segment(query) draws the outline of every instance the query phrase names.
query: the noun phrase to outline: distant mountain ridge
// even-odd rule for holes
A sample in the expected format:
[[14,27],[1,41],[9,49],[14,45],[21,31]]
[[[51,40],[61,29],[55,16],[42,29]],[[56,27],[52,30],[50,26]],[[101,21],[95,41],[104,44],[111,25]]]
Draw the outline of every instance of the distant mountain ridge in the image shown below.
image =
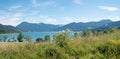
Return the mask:
[[41,23],[37,24],[38,23],[33,23],[23,22],[17,26],[16,27],[26,31],[37,32],[51,31],[58,31],[62,30],[69,29],[73,31],[81,31],[87,29],[95,29],[103,26],[107,24],[114,23],[110,20],[108,19],[104,19],[106,20],[103,20],[95,22],[96,21],[84,23],[83,22],[75,23],[75,22],[64,25],[63,26],[50,24]]
[[36,24],[38,23],[33,23],[23,22],[16,27],[26,31],[37,32],[50,31],[55,31],[56,28],[61,27],[58,25],[46,24],[42,23]]
[[114,27],[115,28],[120,28],[120,21],[114,21],[116,22],[109,23],[102,26],[97,29],[110,29]]
[[16,33],[21,32],[23,31],[19,29],[10,25],[4,25],[0,24],[0,33]]
[[116,27],[120,28],[120,21],[118,21],[114,22],[108,19],[104,19],[106,20],[103,20],[95,22],[95,21],[83,23],[84,22],[79,22],[77,23],[75,22],[64,25],[55,25],[51,24],[39,23],[33,23],[23,22],[15,27],[10,25],[4,25],[0,24],[0,33],[11,33],[26,32],[30,32],[28,31],[33,32],[40,32],[55,31],[59,31],[67,29],[69,29],[73,31],[81,31],[87,29],[109,29],[115,27]]
[[75,23],[71,23],[63,26],[57,29],[60,30],[69,29],[75,31],[81,31],[87,29],[95,29],[100,27],[106,24],[111,23],[113,22],[108,19],[105,20],[102,20],[97,22],[93,21],[94,22],[81,23],[83,22]]

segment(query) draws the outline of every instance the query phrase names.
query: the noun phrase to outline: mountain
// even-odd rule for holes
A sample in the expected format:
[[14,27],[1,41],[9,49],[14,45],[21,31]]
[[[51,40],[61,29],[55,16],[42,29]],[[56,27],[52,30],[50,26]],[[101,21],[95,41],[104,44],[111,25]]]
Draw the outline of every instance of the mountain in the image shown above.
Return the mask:
[[61,25],[55,25],[42,23],[36,24],[38,23],[33,23],[23,22],[17,26],[15,27],[8,25],[4,25],[0,24],[0,33],[10,33],[21,32],[25,31],[38,32],[53,31],[58,31],[62,30],[69,29],[73,31],[81,31],[87,29],[102,29],[100,28],[104,29],[108,28],[107,29],[115,27],[119,27],[120,29],[120,21],[114,22],[113,22],[108,19],[104,20],[103,20],[96,22],[95,21],[91,22],[83,23],[84,22],[75,23],[75,22],[68,24],[60,26]]
[[82,23],[83,22],[75,23],[76,22],[68,24],[63,26],[57,29],[60,30],[69,29],[73,31],[81,31],[87,29],[95,29],[100,27],[106,24],[111,23],[113,22],[108,19],[107,19],[105,20],[104,20],[96,22],[92,22]]
[[46,24],[42,23],[36,24],[38,23],[33,23],[23,22],[16,27],[26,31],[37,32],[50,31],[58,31],[62,30],[69,29],[73,31],[81,31],[87,29],[93,29],[98,28],[106,24],[111,23],[113,22],[108,19],[106,19],[101,21],[96,22],[92,22],[82,23],[83,22],[76,23],[74,22],[69,24],[63,25],[62,26],[58,25]]
[[37,32],[50,31],[56,31],[54,30],[60,27],[61,26],[57,25],[47,24],[42,23],[36,24],[38,23],[33,23],[23,22],[16,27],[26,31]]
[[8,25],[4,25],[0,24],[0,33],[16,33],[21,32],[23,31],[15,27]]
[[109,29],[115,27],[120,28],[120,21],[116,21],[116,22],[109,23],[104,25],[99,28],[103,29]]

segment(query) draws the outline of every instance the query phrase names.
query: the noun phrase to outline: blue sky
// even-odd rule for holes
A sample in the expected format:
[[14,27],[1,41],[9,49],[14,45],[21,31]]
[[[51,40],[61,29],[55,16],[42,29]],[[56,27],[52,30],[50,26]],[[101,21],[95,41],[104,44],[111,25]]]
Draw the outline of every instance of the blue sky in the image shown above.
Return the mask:
[[120,0],[0,0],[0,23],[6,25],[11,25],[15,26],[21,23],[22,22],[39,23],[43,22],[41,23],[56,24],[67,24],[73,22],[86,22],[95,21],[99,21],[103,19],[111,19],[112,21],[116,21],[120,20]]

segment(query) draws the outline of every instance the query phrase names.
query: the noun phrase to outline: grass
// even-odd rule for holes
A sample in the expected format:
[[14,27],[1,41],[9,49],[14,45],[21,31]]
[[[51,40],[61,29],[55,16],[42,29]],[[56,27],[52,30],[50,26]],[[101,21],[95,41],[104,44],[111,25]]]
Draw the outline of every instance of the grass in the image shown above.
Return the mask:
[[119,59],[120,57],[120,30],[115,30],[113,33],[105,34],[97,36],[82,37],[76,38],[78,39],[71,37],[67,38],[67,40],[64,40],[60,42],[43,42],[37,43],[29,42],[25,42],[21,43],[13,42],[7,43],[9,42],[3,43],[5,42],[1,43],[0,44],[0,59]]

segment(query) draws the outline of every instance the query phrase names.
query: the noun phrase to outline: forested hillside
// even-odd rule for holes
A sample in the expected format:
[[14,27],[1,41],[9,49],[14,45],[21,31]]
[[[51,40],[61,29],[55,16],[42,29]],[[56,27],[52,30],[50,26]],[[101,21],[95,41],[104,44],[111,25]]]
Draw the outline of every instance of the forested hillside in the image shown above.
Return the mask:
[[0,33],[16,33],[21,32],[23,31],[15,27],[8,25],[4,25],[0,24]]

